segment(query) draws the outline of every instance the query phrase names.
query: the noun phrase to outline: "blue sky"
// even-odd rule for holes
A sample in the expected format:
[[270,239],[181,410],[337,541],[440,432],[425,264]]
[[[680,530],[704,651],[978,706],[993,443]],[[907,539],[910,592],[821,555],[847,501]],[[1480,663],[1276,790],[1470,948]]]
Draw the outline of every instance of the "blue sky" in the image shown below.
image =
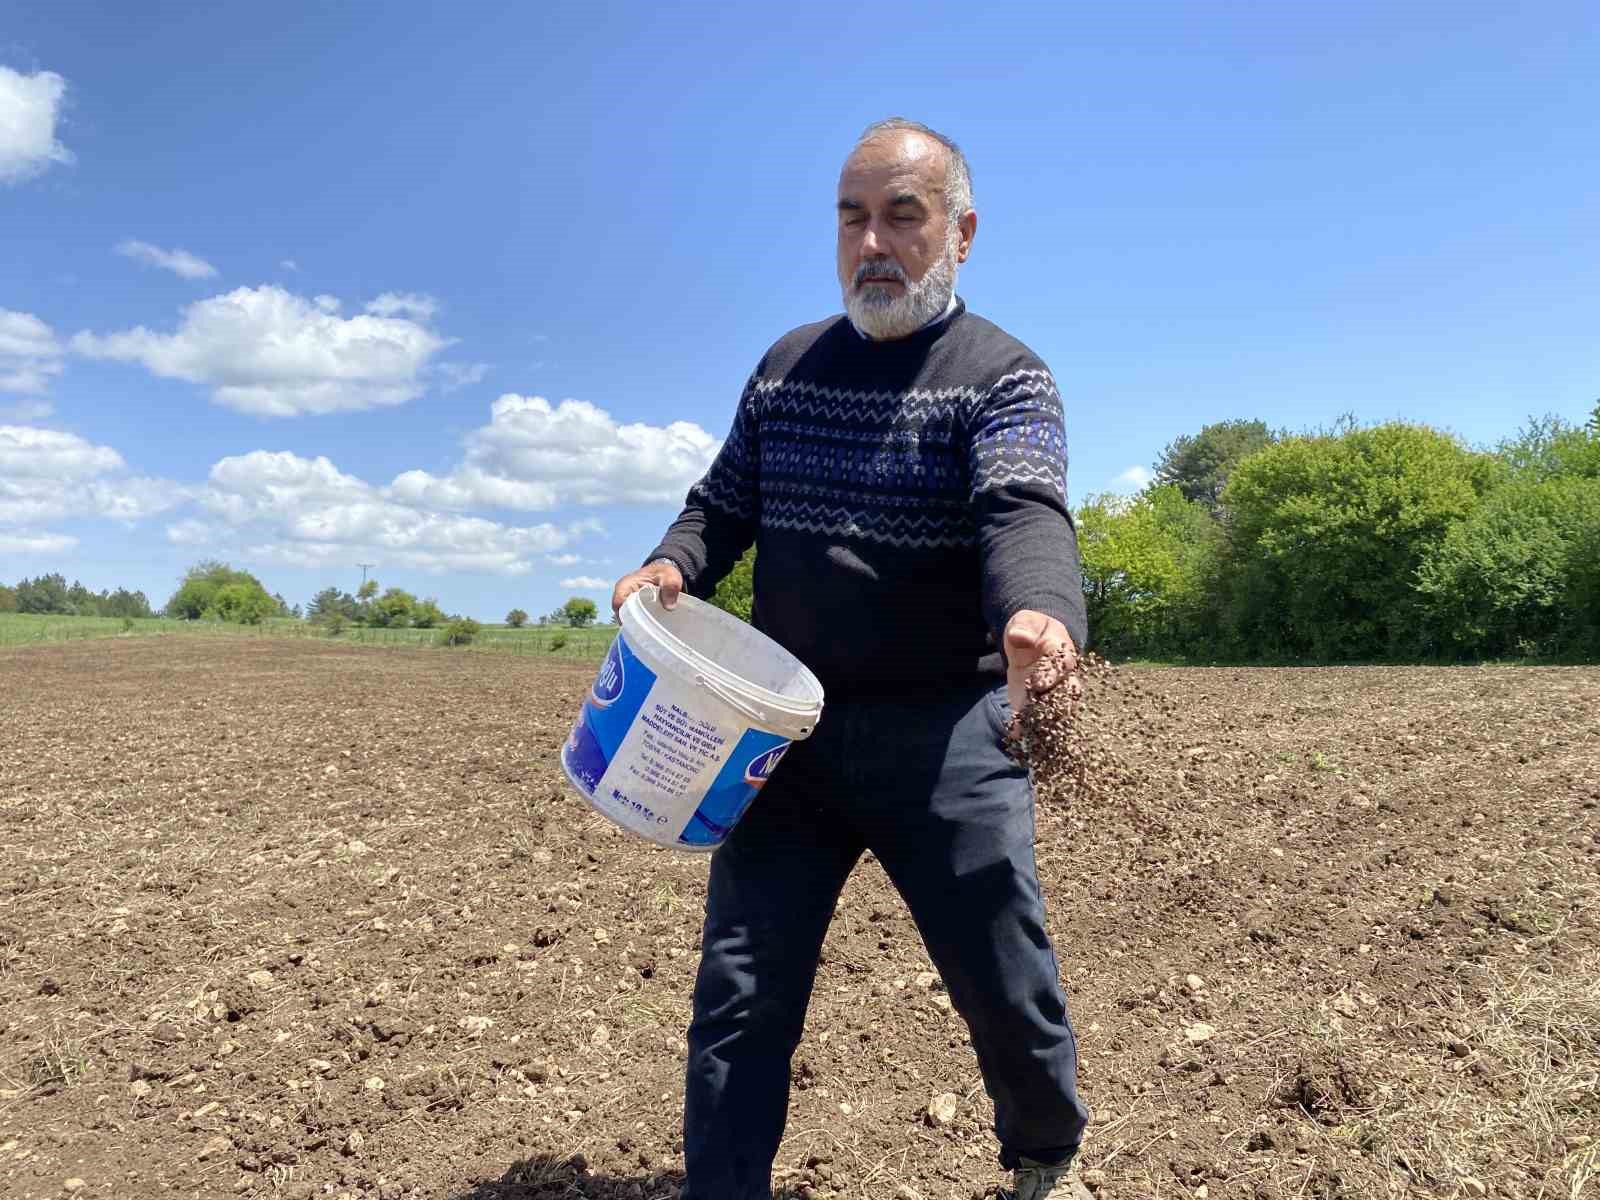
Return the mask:
[[862,125],[898,113],[944,128],[970,155],[981,226],[959,292],[1047,359],[1068,402],[1072,498],[1127,486],[1172,437],[1233,416],[1299,429],[1338,418],[1421,420],[1489,444],[1537,413],[1582,420],[1600,394],[1600,10],[1588,3],[1239,4],[810,6],[127,4],[23,1],[0,24],[0,581],[56,569],[95,588],[130,585],[163,603],[186,564],[213,556],[250,568],[294,602],[331,583],[353,590],[367,561],[378,578],[484,619],[595,595],[650,548],[726,429],[741,384],[764,349],[786,329],[837,311],[831,200],[839,163]]

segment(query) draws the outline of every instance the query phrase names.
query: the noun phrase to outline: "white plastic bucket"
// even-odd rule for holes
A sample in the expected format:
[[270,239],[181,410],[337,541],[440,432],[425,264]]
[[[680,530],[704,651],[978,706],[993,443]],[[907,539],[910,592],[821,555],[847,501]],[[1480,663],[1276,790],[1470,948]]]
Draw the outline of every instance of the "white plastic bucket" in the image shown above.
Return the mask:
[[722,843],[774,770],[792,742],[810,736],[820,717],[824,691],[815,676],[796,658],[749,625],[707,603],[683,594],[670,611],[660,604],[656,587],[648,586],[630,596],[621,609],[621,626],[561,753],[561,763],[568,780],[594,808],[620,826],[651,841],[680,849],[710,852]]

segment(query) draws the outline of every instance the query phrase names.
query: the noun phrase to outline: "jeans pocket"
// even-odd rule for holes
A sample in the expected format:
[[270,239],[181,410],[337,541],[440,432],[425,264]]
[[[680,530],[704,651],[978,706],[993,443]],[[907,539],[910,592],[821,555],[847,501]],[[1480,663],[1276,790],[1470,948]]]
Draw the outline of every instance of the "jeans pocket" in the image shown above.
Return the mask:
[[989,691],[984,698],[983,705],[993,727],[998,742],[1003,747],[1006,741],[1006,735],[1012,719],[1012,712],[1006,687],[1002,685]]

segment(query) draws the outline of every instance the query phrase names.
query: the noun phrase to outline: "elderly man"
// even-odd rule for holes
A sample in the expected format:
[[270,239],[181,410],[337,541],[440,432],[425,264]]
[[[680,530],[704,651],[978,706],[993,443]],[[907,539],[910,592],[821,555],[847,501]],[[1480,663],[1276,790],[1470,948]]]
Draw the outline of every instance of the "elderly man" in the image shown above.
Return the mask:
[[1076,1090],[1076,1049],[1037,881],[1031,781],[1003,752],[1004,731],[1031,665],[1046,653],[1082,645],[1086,625],[1074,530],[1067,505],[1062,404],[1048,368],[1026,347],[968,309],[953,289],[978,227],[966,161],[954,142],[924,126],[897,118],[870,126],[845,161],[837,188],[838,273],[847,314],[789,332],[765,354],[743,391],[728,440],[645,566],[617,582],[612,607],[652,582],[670,606],[682,590],[706,597],[750,543],[755,542],[754,623],[811,667],[827,688],[827,709],[813,737],[796,745],[712,861],[688,1052],[685,1120],[686,1200],[770,1200],[771,1169],[785,1125],[792,1055],[799,1041],[825,933],[847,875],[870,849],[903,897],[972,1039],[1018,1200],[1088,1196],[1068,1170],[1088,1118]]

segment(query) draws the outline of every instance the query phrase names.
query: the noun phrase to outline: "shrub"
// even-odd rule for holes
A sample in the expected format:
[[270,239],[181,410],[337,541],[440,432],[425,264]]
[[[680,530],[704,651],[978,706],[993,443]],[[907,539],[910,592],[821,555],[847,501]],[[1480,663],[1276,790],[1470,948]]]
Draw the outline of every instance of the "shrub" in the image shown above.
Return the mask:
[[1468,450],[1454,438],[1424,426],[1394,423],[1279,441],[1245,458],[1234,470],[1222,494],[1228,542],[1223,577],[1227,579],[1229,624],[1239,646],[1255,655],[1345,659],[1399,656],[1420,648],[1424,637],[1414,576],[1429,548],[1474,508],[1502,470],[1494,459]]
[[241,624],[259,625],[277,612],[277,603],[257,584],[233,582],[216,589],[202,615],[206,618]]
[[506,616],[505,623],[512,628],[520,629],[525,626],[529,618],[528,612],[515,607]]
[[330,610],[317,621],[323,626],[330,637],[340,636],[348,624],[348,619],[342,612],[335,610]]
[[558,630],[552,635],[547,649],[551,652],[557,651],[565,647],[568,642],[568,633],[564,630]]
[[594,622],[598,611],[596,603],[591,599],[583,597],[572,597],[557,612],[559,616],[569,627],[576,628],[586,627]]
[[430,597],[417,603],[412,612],[411,620],[414,627],[423,629],[436,627],[446,621],[446,616],[435,599]]
[[740,558],[719,583],[710,599],[710,603],[747,622],[751,620],[753,608],[753,576],[756,552],[753,545]]
[[378,627],[403,628],[411,623],[416,603],[415,597],[399,587],[391,587],[385,591],[381,597],[370,602],[367,612],[368,623]]
[[1586,561],[1600,523],[1600,479],[1536,475],[1504,485],[1489,494],[1472,514],[1452,526],[1442,540],[1431,548],[1416,572],[1416,587],[1438,646],[1462,654],[1482,656],[1564,653],[1578,649],[1589,640],[1586,615],[1589,607]]
[[1133,498],[1110,495],[1091,496],[1077,512],[1083,583],[1092,645],[1103,653],[1158,655],[1199,651],[1209,625],[1204,619],[1208,575],[1221,534],[1204,503],[1186,500],[1176,485],[1153,487]]
[[471,644],[481,631],[481,625],[473,619],[457,617],[449,621],[441,631],[438,641],[441,646],[463,646]]
[[[223,562],[203,561],[190,568],[180,586],[166,606],[167,616],[191,620],[205,618],[257,624],[278,612],[280,603],[273,599],[254,575],[233,569]],[[229,593],[226,600],[219,599],[225,590]]]

